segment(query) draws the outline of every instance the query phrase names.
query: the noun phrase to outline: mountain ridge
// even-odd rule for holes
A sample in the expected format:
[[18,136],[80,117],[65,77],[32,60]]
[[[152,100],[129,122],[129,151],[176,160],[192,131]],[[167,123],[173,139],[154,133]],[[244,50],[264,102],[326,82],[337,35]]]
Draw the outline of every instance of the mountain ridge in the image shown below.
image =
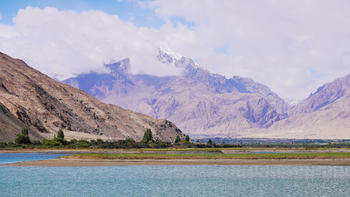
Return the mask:
[[249,78],[245,78],[237,76],[232,76],[234,77],[228,79],[224,76],[218,74],[212,73],[202,68],[196,63],[191,59],[178,54],[177,53],[175,57],[160,49],[158,49],[158,54],[157,58],[163,63],[174,64],[176,67],[185,68],[182,74],[184,77],[194,79],[198,81],[203,81],[213,88],[219,93],[228,92],[232,92],[236,88],[239,92],[246,93],[257,93],[261,96],[267,99],[269,103],[273,105],[278,113],[285,113],[288,108],[288,104],[284,100],[274,93],[266,86],[256,82]]
[[350,75],[347,75],[325,84],[319,88],[307,98],[289,110],[289,117],[278,122],[266,131],[257,135],[252,133],[251,136],[264,137],[269,138],[273,136],[283,136],[286,138],[313,138],[336,139],[350,139]]

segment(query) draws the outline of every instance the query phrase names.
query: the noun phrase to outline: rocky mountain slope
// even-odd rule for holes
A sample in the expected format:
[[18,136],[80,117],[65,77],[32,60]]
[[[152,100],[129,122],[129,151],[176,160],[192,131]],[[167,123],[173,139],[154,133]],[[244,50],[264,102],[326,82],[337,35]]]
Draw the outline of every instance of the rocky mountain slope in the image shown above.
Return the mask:
[[[26,125],[20,120],[15,117],[1,102],[0,104],[0,142],[9,141],[14,141],[16,134],[20,132],[22,129],[26,127]],[[37,132],[33,132],[33,129],[31,129],[30,134],[30,138],[34,140],[35,140],[41,137],[34,134],[39,133]]]
[[221,75],[209,73],[208,71],[201,68],[195,62],[188,58],[181,56],[172,54],[163,50],[159,50],[158,59],[166,66],[174,66],[183,69],[182,75],[178,76],[173,76],[161,77],[149,75],[132,74],[129,72],[130,66],[130,60],[126,59],[115,63],[105,65],[111,72],[103,74],[93,73],[82,74],[66,80],[63,82],[85,91],[97,98],[105,102],[115,104],[135,111],[144,113],[157,118],[164,118],[173,121],[181,130],[193,136],[202,136],[207,135],[224,136],[230,134],[234,134],[239,135],[242,131],[254,128],[268,128],[275,122],[285,118],[288,105],[267,87],[250,79],[235,76],[228,79]]
[[350,139],[350,74],[348,76],[338,79],[330,83],[328,83],[317,89],[317,91],[309,96],[309,97],[297,105],[290,109],[288,118],[277,123],[267,130],[252,134],[251,136],[262,137],[274,137],[297,138],[315,138],[338,139]]
[[146,128],[151,128],[154,135],[162,140],[173,141],[177,135],[183,136],[182,132],[171,122],[163,119],[155,119],[149,116],[133,112],[114,105],[102,103],[102,102],[82,91],[56,81],[26,65],[23,61],[12,58],[0,52],[0,102],[2,103],[0,112],[0,140],[12,141],[15,134],[19,132],[24,125],[30,129],[30,133],[38,139],[53,137],[60,127],[63,129],[67,138],[78,138],[93,139],[97,138],[114,140],[130,137],[140,141]]

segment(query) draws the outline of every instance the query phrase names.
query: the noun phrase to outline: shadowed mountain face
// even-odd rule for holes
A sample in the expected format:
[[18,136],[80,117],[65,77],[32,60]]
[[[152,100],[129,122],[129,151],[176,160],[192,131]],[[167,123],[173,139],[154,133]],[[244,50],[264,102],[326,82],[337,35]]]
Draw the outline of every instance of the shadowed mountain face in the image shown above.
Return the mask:
[[[0,102],[2,103],[0,113],[1,122],[0,123],[0,140],[12,141],[15,134],[19,132],[24,126],[30,129],[30,133],[38,139],[53,137],[60,127],[63,129],[67,138],[102,139],[122,139],[130,137],[140,141],[146,129],[151,128],[155,137],[162,140],[171,141],[175,140],[177,135],[184,137],[180,130],[173,124],[170,121],[155,119],[148,116],[118,107],[119,106],[105,104],[84,92],[53,80],[41,73],[27,66],[23,61],[12,58],[4,54],[0,53]],[[82,76],[81,80],[84,81],[84,87],[90,87],[92,79],[87,76]],[[111,83],[106,76],[100,76],[99,84]],[[120,78],[112,73],[110,76],[113,80]],[[97,91],[95,95],[100,94]]]
[[105,65],[111,72],[103,74],[91,73],[78,75],[77,77],[65,80],[64,83],[68,84],[85,91],[99,99],[105,102],[115,104],[132,110],[150,115],[156,118],[165,118],[171,120],[185,132],[193,135],[224,135],[233,134],[238,135],[243,130],[255,128],[268,128],[275,122],[280,120],[286,118],[287,104],[267,87],[250,79],[235,76],[229,79],[221,75],[211,73],[201,68],[189,58],[173,55],[159,49],[159,55],[156,57],[166,66],[175,66],[184,70],[180,76],[173,76],[161,77],[149,75],[131,74],[129,71],[130,63],[129,59],[125,59],[119,62]]

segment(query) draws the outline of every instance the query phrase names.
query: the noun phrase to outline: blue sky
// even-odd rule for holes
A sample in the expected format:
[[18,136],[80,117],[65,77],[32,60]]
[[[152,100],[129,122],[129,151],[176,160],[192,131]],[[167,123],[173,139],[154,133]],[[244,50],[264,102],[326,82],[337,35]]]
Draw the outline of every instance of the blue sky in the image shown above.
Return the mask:
[[[27,7],[27,6],[43,8],[48,7],[55,7],[61,10],[73,10],[79,12],[89,10],[100,10],[109,14],[118,15],[122,19],[127,21],[131,21],[135,24],[139,26],[154,27],[159,27],[165,23],[164,19],[156,15],[153,9],[146,8],[139,6],[136,1],[128,1],[106,0],[42,0],[0,0],[0,12],[2,16],[1,23],[12,24],[12,19],[16,16],[19,9],[23,9]],[[186,22],[181,19],[176,18],[177,21],[182,22]]]
[[24,60],[31,66],[52,77],[62,79],[91,71],[104,72],[103,63],[130,57],[132,72],[159,75],[168,75],[179,74],[180,71],[160,63],[156,58],[159,46],[200,62],[200,66],[212,72],[224,75],[228,78],[234,76],[248,77],[269,87],[283,98],[294,101],[303,99],[320,86],[337,78],[350,74],[350,0],[273,1],[269,0],[253,0],[247,1],[233,0],[92,0],[0,0],[0,51]]
[[[156,14],[155,10],[141,5],[136,1],[124,0],[57,0],[0,0],[0,11],[2,18],[1,23],[8,24],[13,24],[12,19],[16,16],[19,9],[23,9],[27,7],[27,6],[43,8],[48,7],[54,7],[60,10],[73,10],[79,12],[90,10],[99,10],[112,15],[118,15],[122,19],[133,23],[138,26],[158,28],[166,23],[165,19]],[[174,25],[181,24],[191,27],[195,26],[194,22],[188,21],[180,16],[173,16],[168,19],[173,22]]]

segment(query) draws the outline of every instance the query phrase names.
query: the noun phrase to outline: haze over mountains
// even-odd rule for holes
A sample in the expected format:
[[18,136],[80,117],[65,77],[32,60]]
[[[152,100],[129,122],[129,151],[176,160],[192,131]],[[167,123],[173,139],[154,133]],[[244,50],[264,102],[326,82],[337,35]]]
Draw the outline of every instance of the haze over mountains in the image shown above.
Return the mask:
[[174,141],[176,136],[185,137],[182,133],[174,124],[167,120],[155,119],[149,116],[142,114],[133,112],[114,105],[109,105],[99,101],[85,92],[54,80],[34,69],[28,66],[21,60],[12,58],[0,52],[0,141],[13,141],[16,135],[23,127],[28,127],[30,131],[31,139],[36,140],[40,140],[44,138],[52,138],[60,128],[64,130],[65,136],[69,139],[73,138],[82,139],[95,139],[99,138],[107,140],[125,139],[129,137],[137,140],[141,140],[146,129],[151,127],[154,137],[166,141]]
[[165,118],[171,120],[181,129],[192,136],[255,137],[290,138],[350,138],[350,125],[349,84],[350,76],[337,80],[320,88],[307,99],[292,107],[266,86],[255,82],[251,79],[234,76],[228,79],[221,75],[213,74],[202,68],[191,59],[160,49],[157,59],[167,66],[175,66],[184,70],[180,76],[167,76],[163,77],[130,73],[130,62],[128,58],[114,63],[105,65],[111,72],[100,74],[94,72],[80,75],[66,80],[63,82],[85,91],[104,102],[111,103],[158,118]]

